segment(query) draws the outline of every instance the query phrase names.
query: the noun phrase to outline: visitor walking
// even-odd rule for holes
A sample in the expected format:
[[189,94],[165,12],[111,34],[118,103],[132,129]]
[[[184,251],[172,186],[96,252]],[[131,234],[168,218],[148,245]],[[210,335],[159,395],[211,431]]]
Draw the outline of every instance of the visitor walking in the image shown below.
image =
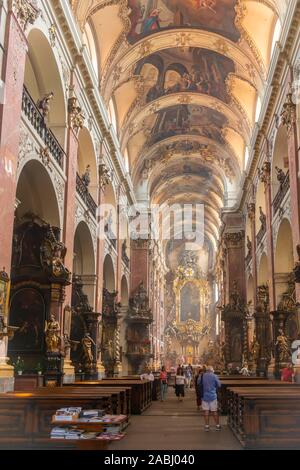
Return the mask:
[[186,380],[186,388],[190,389],[192,380],[193,376],[193,374],[192,367],[190,365],[185,369],[184,373]]
[[178,401],[183,401],[185,394],[184,388],[185,382],[186,381],[184,373],[183,368],[179,367],[177,370],[176,376],[175,379],[175,393],[178,398]]
[[167,370],[166,372],[165,366],[162,366],[162,368],[160,374],[160,378],[161,396],[161,401],[165,401],[167,395],[168,385]]
[[209,420],[210,412],[212,413],[216,426],[217,431],[221,430],[221,427],[219,423],[218,405],[217,394],[217,390],[222,386],[218,378],[214,373],[214,370],[212,366],[206,366],[206,372],[202,374],[199,380],[199,385],[200,391],[202,398],[202,408],[204,412],[205,424],[205,431],[210,431]]

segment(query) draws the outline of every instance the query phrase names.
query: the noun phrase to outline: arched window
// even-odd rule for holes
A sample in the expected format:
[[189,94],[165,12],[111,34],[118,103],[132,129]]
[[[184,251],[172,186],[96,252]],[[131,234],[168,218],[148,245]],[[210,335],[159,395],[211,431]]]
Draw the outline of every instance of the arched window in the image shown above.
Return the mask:
[[244,163],[244,169],[248,168],[247,167],[247,166],[249,159],[249,151],[248,147],[245,148]]
[[271,58],[273,53],[277,40],[278,42],[281,34],[281,24],[279,19],[278,19],[275,26],[274,31],[272,43],[271,50]]
[[255,119],[255,122],[258,122],[261,110],[262,105],[260,97],[258,95],[256,105]]
[[85,26],[85,30],[83,33],[83,38],[85,43],[86,43],[88,50],[97,79],[99,79],[98,61],[97,54],[94,37],[91,29],[89,25],[87,23]]
[[110,99],[109,104],[109,115],[111,123],[117,133],[117,124],[115,108],[113,101],[113,99]]

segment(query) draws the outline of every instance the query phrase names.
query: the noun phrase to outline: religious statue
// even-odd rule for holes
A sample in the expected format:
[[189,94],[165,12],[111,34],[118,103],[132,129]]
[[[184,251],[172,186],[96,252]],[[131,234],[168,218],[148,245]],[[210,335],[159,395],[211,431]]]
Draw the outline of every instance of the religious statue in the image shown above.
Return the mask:
[[138,288],[137,292],[134,295],[131,301],[131,306],[132,310],[136,313],[138,313],[142,311],[148,310],[148,299],[147,292],[144,286],[143,281],[141,281]]
[[257,359],[258,361],[260,347],[258,342],[255,336],[254,336],[253,340],[251,343],[250,348],[250,352],[252,359],[255,362],[253,363],[257,363]]
[[266,228],[266,215],[263,213],[262,208],[260,205],[259,209],[260,213],[260,217],[259,217],[261,224],[261,228],[265,230]]
[[275,346],[277,346],[277,349],[280,363],[281,362],[285,362],[289,361],[290,355],[290,350],[289,341],[287,337],[282,329],[279,329],[278,332],[279,333],[276,339]]
[[245,361],[240,371],[240,374],[244,376],[249,376],[251,375],[249,370],[248,367],[248,363],[246,362]]
[[85,367],[90,368],[94,360],[93,356],[92,347],[93,345],[96,346],[95,342],[93,340],[88,332],[87,331],[81,341],[81,342],[83,350],[83,354],[85,362]]
[[60,352],[59,346],[60,346],[61,339],[60,332],[60,326],[58,322],[56,320],[54,315],[53,314],[50,316],[50,320],[48,323],[46,320],[45,329],[45,339],[47,348],[47,352],[52,353],[56,353]]
[[285,180],[286,176],[283,170],[276,166],[275,165],[275,169],[277,174],[277,180],[279,181],[280,185],[281,186],[282,186]]
[[91,180],[91,169],[90,165],[87,165],[85,172],[82,176],[82,181],[84,184],[86,188],[88,188],[90,184]]
[[37,106],[44,118],[47,118],[50,111],[50,103],[53,98],[54,98],[54,94],[55,93],[51,92],[47,94],[41,99],[39,101],[38,99]]

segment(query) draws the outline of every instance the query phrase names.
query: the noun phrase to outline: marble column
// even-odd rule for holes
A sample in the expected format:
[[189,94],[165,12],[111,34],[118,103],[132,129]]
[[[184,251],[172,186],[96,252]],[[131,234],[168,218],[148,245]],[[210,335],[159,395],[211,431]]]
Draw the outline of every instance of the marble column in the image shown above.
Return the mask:
[[[97,221],[98,225],[97,232],[97,273],[96,296],[96,310],[102,314],[103,302],[103,275],[104,253],[105,235],[104,228],[105,222],[104,215],[101,210],[101,206],[104,206],[105,202],[105,189],[110,181],[110,173],[103,161],[99,166],[99,175],[98,210]],[[98,328],[97,347],[98,347],[97,370],[99,380],[105,375],[105,369],[103,365],[100,351],[101,333],[101,328]]]
[[[29,22],[33,24],[39,13],[33,8],[28,10],[29,17],[20,18],[18,4],[15,8],[3,13],[7,15],[6,20],[5,43],[5,53],[3,61],[2,79],[4,84],[4,90],[0,103],[0,197],[1,201],[0,210],[0,217],[2,229],[0,231],[0,265],[10,276],[14,217],[14,211],[16,195],[18,154],[19,150],[22,98],[24,79],[26,55],[28,50],[28,45],[25,33]],[[7,364],[7,337],[0,344],[0,391],[5,392],[14,389],[14,373],[13,368]]]
[[[83,120],[80,114],[80,110],[75,95],[75,89],[78,90],[78,86],[75,85],[73,76],[70,87],[70,94],[68,104],[68,119],[67,144],[66,175],[67,179],[65,189],[64,225],[63,236],[63,241],[67,249],[65,260],[66,267],[71,271],[73,270],[74,236],[75,238],[76,190],[77,159],[78,149],[78,134],[83,125]],[[64,361],[64,381],[69,381],[71,376],[74,376],[74,368],[71,364],[70,355],[70,351]],[[65,297],[65,305],[71,305],[72,289],[72,284],[66,288]]]
[[248,216],[250,220],[251,228],[251,234],[252,256],[252,266],[253,288],[253,308],[257,307],[256,306],[256,302],[257,282],[257,269],[256,248],[257,248],[256,241],[256,227],[255,212],[256,208],[255,207],[255,203],[249,203],[248,206]]
[[[287,94],[281,115],[281,122],[287,128],[288,146],[289,174],[290,180],[290,198],[292,229],[294,260],[298,260],[298,252],[297,248],[300,244],[300,199],[299,176],[299,163],[297,130],[296,111],[296,105],[293,101],[292,91],[290,90]],[[300,302],[300,284],[296,282],[296,302]]]

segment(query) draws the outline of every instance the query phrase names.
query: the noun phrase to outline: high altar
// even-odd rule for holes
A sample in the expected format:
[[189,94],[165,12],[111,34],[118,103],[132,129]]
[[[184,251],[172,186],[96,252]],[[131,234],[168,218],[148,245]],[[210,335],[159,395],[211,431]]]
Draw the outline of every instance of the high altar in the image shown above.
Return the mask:
[[206,360],[209,353],[209,343],[208,339],[211,331],[209,306],[211,301],[211,290],[209,281],[203,275],[200,269],[198,268],[197,257],[193,252],[186,252],[179,267],[176,271],[173,283],[173,294],[175,302],[175,317],[165,330],[165,342],[167,350],[167,357],[170,366],[175,366],[179,362],[187,364],[198,364]]

